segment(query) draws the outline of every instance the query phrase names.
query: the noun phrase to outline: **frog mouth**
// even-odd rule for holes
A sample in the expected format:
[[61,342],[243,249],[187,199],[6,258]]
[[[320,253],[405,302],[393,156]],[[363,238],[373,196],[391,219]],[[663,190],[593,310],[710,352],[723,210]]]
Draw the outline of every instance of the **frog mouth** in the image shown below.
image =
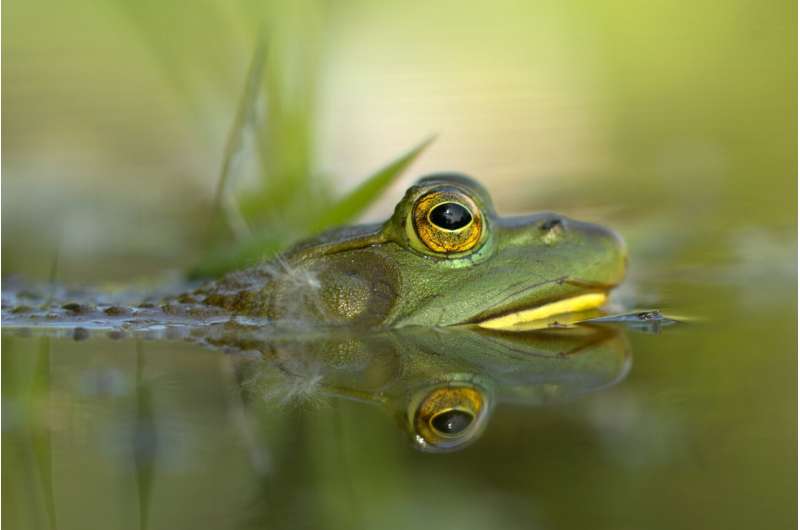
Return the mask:
[[[618,281],[604,282],[586,278],[572,278],[564,276],[527,285],[521,288],[515,286],[511,292],[507,289],[493,300],[493,310],[485,312],[473,320],[472,324],[482,328],[498,330],[511,329],[524,329],[529,330],[547,327],[554,322],[554,317],[561,315],[575,315],[598,309],[607,303],[610,291],[619,285]],[[541,290],[557,286],[556,292],[545,293]],[[559,323],[574,322],[575,318],[562,318]]]
[[541,323],[543,328],[548,325],[547,320],[558,315],[583,312],[599,308],[608,301],[608,292],[599,290],[586,292],[533,307],[517,310],[498,316],[494,316],[475,323],[478,327],[498,330],[520,328],[530,329],[538,327],[536,323]]

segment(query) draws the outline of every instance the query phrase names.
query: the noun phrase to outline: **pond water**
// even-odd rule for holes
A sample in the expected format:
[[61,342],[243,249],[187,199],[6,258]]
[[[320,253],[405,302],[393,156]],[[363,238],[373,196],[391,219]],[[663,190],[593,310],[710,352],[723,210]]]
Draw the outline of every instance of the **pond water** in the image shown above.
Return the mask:
[[634,253],[633,286],[622,288],[621,298],[643,300],[678,314],[684,322],[653,332],[603,325],[516,334],[439,329],[360,336],[290,337],[208,335],[217,348],[202,347],[180,333],[154,340],[145,336],[118,338],[99,331],[82,340],[4,330],[2,347],[4,521],[11,528],[293,528],[753,528],[784,528],[796,525],[796,316],[792,244],[766,246],[761,236],[760,260],[731,260],[724,266],[689,267]]

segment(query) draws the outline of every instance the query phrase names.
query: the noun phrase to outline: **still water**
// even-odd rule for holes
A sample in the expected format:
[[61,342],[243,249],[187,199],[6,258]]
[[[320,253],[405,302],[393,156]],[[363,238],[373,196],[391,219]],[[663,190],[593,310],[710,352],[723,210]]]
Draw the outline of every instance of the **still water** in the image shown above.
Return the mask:
[[720,267],[661,267],[642,256],[621,296],[653,302],[684,320],[657,332],[606,325],[514,333],[445,329],[349,336],[313,336],[228,333],[221,327],[202,336],[176,330],[120,338],[100,331],[77,337],[3,330],[3,521],[10,528],[173,528],[631,528],[787,528],[796,525],[796,361],[793,250],[789,244],[758,267],[742,259]]

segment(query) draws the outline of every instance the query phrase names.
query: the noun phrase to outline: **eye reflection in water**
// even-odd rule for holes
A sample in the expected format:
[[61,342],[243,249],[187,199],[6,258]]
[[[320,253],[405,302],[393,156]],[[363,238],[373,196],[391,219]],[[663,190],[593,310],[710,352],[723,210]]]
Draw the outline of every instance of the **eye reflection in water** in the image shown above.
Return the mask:
[[411,433],[414,444],[420,451],[441,452],[456,450],[476,439],[482,434],[491,413],[492,397],[490,391],[480,386],[476,377],[465,374],[450,374],[449,378],[438,385],[423,389],[413,395],[407,410],[407,424],[403,426]]
[[603,325],[580,325],[564,328],[512,332],[465,328],[429,328],[386,332],[360,336],[351,335],[304,340],[297,337],[261,342],[243,334],[215,336],[210,342],[233,350],[246,349],[260,352],[253,360],[242,364],[240,377],[248,391],[274,404],[284,405],[293,400],[348,399],[380,406],[395,419],[417,450],[436,453],[460,450],[479,439],[487,427],[495,407],[510,404],[534,406],[566,401],[620,382],[630,369],[631,359],[628,341],[620,328]]

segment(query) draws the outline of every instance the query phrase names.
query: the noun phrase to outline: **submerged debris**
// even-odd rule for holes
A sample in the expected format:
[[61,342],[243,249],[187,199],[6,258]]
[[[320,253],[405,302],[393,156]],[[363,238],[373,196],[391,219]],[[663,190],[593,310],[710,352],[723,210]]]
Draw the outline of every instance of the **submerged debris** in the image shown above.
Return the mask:
[[83,327],[76,327],[73,331],[73,339],[76,341],[82,341],[88,339],[90,335],[88,330]]

